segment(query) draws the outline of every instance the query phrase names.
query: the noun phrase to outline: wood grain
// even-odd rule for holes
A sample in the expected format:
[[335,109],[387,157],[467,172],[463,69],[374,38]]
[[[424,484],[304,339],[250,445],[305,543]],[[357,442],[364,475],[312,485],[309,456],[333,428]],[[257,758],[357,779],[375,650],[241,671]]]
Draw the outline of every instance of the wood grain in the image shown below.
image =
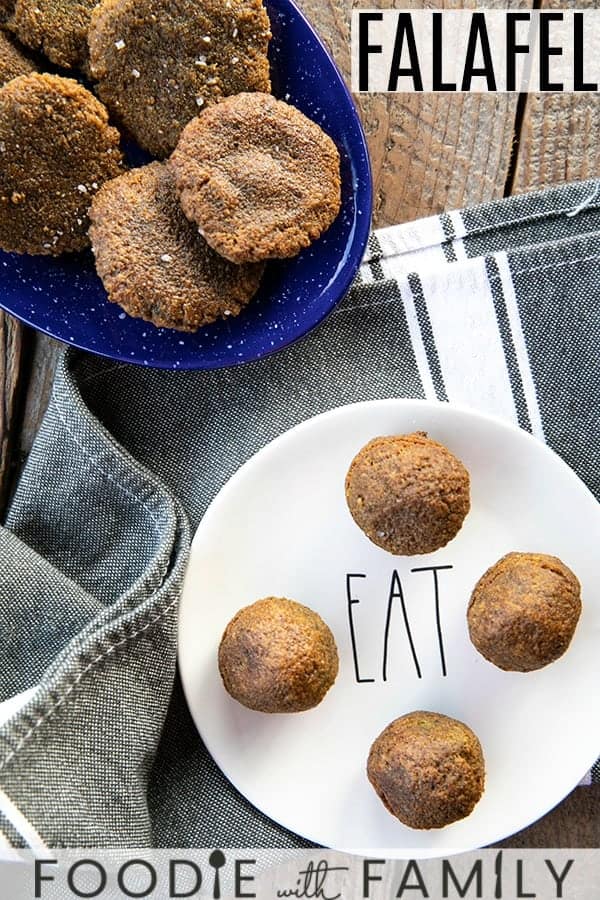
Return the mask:
[[[372,160],[375,192],[374,207],[374,225],[380,227],[478,203],[503,196],[510,166],[518,99],[515,95],[382,94],[356,96],[368,139]],[[350,77],[350,21],[352,4],[347,0],[298,0],[301,6],[331,50],[343,73]],[[424,4],[413,0],[389,0],[377,3],[372,0],[357,0],[354,8],[418,8]],[[500,7],[531,8],[532,0],[488,0],[486,8]],[[431,8],[454,8],[473,7],[476,3],[457,0],[436,0],[425,4]]]
[[513,193],[521,193],[567,182],[596,177],[600,171],[600,106],[597,95],[585,94],[537,94],[528,97],[521,129],[513,187]]
[[[518,147],[512,192],[517,193],[540,189],[565,182],[597,177],[600,170],[600,143],[597,139],[600,129],[600,107],[597,94],[528,94],[519,134],[517,135]],[[541,9],[565,9],[565,4],[560,0],[542,0]],[[577,0],[576,9],[597,8],[597,0]]]
[[18,321],[7,314],[0,312],[0,388],[2,392],[2,402],[0,408],[0,511],[4,511],[18,460],[18,434],[20,422],[19,403],[26,364],[24,355],[25,329]]
[[46,410],[51,393],[55,369],[63,345],[41,333],[35,333],[32,337],[31,347],[28,355],[27,378],[27,389],[24,393],[22,423],[16,444],[16,448],[21,459],[25,459],[30,450]]
[[[522,122],[517,122],[517,97],[462,95],[377,95],[356,98],[370,145],[375,185],[374,225],[380,227],[500,197],[505,193],[514,141],[518,139],[512,190],[519,192],[575,179],[596,176],[600,170],[600,108],[595,96],[532,95],[527,99]],[[13,319],[0,313],[0,376],[3,401],[0,413],[0,508],[4,509],[18,466],[31,447],[49,397],[59,345],[42,334],[25,336],[25,329]],[[600,784],[590,788],[580,788],[540,822],[504,843],[506,847],[600,847]],[[351,0],[297,0],[328,45],[345,76],[350,74],[350,28]],[[415,0],[360,0],[354,6],[407,8],[423,5]],[[485,7],[532,7],[532,0],[487,0]],[[425,0],[429,7],[475,6],[475,0],[447,2]],[[596,0],[579,0],[576,6],[596,6]],[[551,0],[558,7],[562,0]]]

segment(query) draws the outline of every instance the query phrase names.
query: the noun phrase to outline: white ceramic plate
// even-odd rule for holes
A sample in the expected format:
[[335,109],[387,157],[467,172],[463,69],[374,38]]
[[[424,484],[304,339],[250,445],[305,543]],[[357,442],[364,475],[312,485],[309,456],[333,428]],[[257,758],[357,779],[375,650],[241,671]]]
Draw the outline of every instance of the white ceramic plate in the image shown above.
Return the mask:
[[[589,491],[553,452],[520,430],[473,412],[423,401],[389,400],[347,406],[317,417],[281,436],[244,465],[216,497],[196,533],[181,609],[179,647],[181,673],[192,716],[216,763],[242,794],[267,815],[300,836],[332,848],[415,857],[439,856],[480,847],[511,835],[541,817],[571,791],[600,753],[600,708],[595,699],[600,678],[599,506]],[[354,455],[373,436],[424,430],[463,460],[472,478],[472,509],[459,535],[444,549],[425,557],[394,557],[372,545],[351,520],[344,498],[344,476]],[[217,666],[218,645],[227,622],[243,606],[268,595],[290,597],[317,610],[333,630],[340,653],[340,677],[319,708],[299,715],[271,716],[250,711],[233,701],[223,689]],[[506,674],[486,662],[469,643],[465,613],[472,588],[487,567],[511,550],[545,552],[561,557],[582,582],[584,610],[572,647],[560,661],[535,674]],[[463,720],[478,734],[484,750],[487,773],[485,794],[470,817],[440,831],[420,832],[406,828],[385,810],[367,780],[365,769],[370,743],[393,718],[417,709],[437,711]],[[393,572],[399,576],[420,675],[411,651],[400,600],[393,601],[387,656],[387,681],[383,679],[384,634]],[[443,658],[440,649],[433,573],[413,571],[427,566],[448,566],[437,574]],[[358,684],[349,623],[348,574],[350,582],[358,671],[363,682]]]

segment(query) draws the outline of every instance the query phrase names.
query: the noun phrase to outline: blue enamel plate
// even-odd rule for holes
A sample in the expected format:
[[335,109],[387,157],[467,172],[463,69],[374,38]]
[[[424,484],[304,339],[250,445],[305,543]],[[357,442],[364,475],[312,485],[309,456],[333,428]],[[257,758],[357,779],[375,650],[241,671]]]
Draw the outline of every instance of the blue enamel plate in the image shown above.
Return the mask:
[[352,98],[328,52],[299,10],[288,0],[266,0],[273,31],[270,53],[274,92],[318,123],[335,140],[342,157],[342,210],[336,222],[323,237],[295,259],[269,263],[259,294],[239,317],[210,326],[194,334],[182,334],[130,318],[116,305],[110,303],[95,271],[91,252],[57,258],[22,256],[0,252],[0,306],[24,322],[64,342],[116,360],[169,369],[213,369],[256,360],[291,344],[322,321],[346,292],[362,259],[369,233],[372,202],[371,172],[365,137]]

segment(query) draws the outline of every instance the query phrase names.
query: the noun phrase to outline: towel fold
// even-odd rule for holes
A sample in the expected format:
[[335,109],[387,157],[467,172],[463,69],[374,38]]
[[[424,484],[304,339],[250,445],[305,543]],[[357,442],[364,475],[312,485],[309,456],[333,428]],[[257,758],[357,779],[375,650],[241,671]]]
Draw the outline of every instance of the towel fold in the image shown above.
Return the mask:
[[461,403],[505,418],[550,444],[600,498],[599,386],[600,382],[600,181],[587,181],[375,232],[356,284],[326,322],[308,337],[276,356],[235,369],[192,373],[170,373],[119,365],[70,350],[61,358],[50,405],[0,535],[0,702],[26,690],[25,704],[0,727],[0,831],[10,843],[58,847],[236,846],[295,847],[304,843],[258,813],[228,783],[209,756],[191,722],[176,675],[176,611],[193,531],[213,497],[240,465],[272,439],[302,420],[342,404],[385,397],[419,397]]

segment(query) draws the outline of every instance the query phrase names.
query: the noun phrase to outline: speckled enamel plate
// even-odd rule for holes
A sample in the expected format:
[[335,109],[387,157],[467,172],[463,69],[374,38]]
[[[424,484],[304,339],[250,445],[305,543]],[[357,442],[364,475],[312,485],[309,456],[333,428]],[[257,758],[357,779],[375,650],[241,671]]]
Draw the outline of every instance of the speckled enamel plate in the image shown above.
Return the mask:
[[292,103],[323,127],[336,143],[342,156],[342,212],[332,227],[320,240],[294,260],[269,264],[260,293],[238,318],[213,325],[193,335],[162,329],[131,318],[110,302],[95,272],[91,252],[55,259],[0,253],[0,306],[27,323],[60,340],[101,355],[146,366],[176,369],[210,369],[233,365],[261,358],[286,346],[307,333],[327,315],[348,289],[362,258],[369,233],[372,196],[370,167],[365,139],[353,101],[333,61],[306,20],[290,0],[266,0],[274,35],[270,50],[274,94]]
[[[594,498],[576,476],[552,451],[524,432],[502,422],[443,404],[404,400],[386,400],[341,408],[310,420],[274,441],[239,470],[212,503],[196,534],[181,609],[178,657],[189,708],[205,743],[224,773],[248,800],[274,820],[311,841],[330,847],[397,857],[436,857],[495,843],[537,820],[571,791],[600,754],[600,707],[594,700],[600,677],[600,586],[597,563],[600,540],[600,509]],[[361,447],[374,436],[424,430],[451,449],[470,469],[473,506],[460,533],[446,548],[424,557],[394,557],[370,543],[352,520],[345,503],[344,480],[350,462]],[[332,628],[340,652],[340,674],[321,706],[304,714],[271,716],[249,711],[227,696],[217,668],[217,649],[226,624],[241,607],[267,595],[290,597],[315,609]],[[474,585],[487,568],[511,550],[543,552],[558,556],[577,573],[582,585],[584,609],[573,643],[564,657],[541,671],[525,674],[501,672],[483,659],[469,642],[466,609]],[[365,769],[371,741],[396,717],[418,709],[443,713],[466,722],[481,739],[486,762],[486,791],[471,816],[444,829],[425,832],[410,830],[388,813],[369,784]]]

